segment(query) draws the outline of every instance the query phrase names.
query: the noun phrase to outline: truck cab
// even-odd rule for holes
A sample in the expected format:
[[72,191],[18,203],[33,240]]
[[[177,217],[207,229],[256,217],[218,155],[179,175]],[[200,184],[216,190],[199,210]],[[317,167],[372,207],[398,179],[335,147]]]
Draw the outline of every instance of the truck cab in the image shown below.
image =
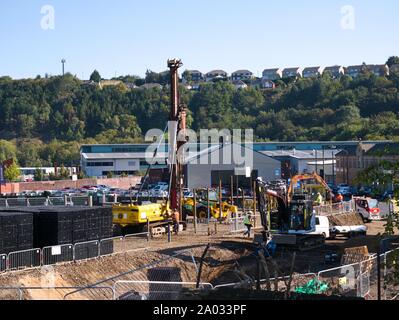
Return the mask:
[[378,207],[378,200],[367,197],[355,197],[354,199],[356,212],[360,214],[364,222],[370,222],[374,220],[381,220],[380,210]]

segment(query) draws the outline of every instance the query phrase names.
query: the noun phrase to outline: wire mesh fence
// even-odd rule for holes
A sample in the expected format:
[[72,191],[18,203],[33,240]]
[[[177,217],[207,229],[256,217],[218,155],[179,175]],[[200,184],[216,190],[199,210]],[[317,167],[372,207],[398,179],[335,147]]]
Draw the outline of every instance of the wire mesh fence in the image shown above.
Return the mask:
[[17,270],[21,269],[37,267],[41,266],[41,249],[30,249],[32,250],[27,250],[15,252],[10,253],[8,256],[8,269],[11,270]]
[[42,265],[46,266],[47,265],[53,265],[59,263],[66,262],[70,262],[74,260],[74,248],[73,244],[66,244],[64,245],[45,247],[42,250]]

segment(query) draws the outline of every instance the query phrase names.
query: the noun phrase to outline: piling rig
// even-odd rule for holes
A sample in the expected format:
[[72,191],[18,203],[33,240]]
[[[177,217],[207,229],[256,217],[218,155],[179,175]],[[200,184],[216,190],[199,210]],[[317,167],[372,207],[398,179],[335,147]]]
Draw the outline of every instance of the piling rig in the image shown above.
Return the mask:
[[[139,201],[137,197],[134,201],[131,199],[126,203],[115,204],[112,208],[113,214],[114,233],[118,234],[122,233],[147,231],[148,227],[151,229],[148,231],[158,234],[166,231],[164,227],[172,222],[171,216],[174,211],[179,211],[182,218],[182,201],[181,196],[184,185],[183,168],[183,156],[182,152],[178,152],[186,142],[186,123],[187,107],[180,103],[178,70],[183,65],[180,59],[171,59],[167,61],[170,72],[171,104],[168,127],[169,137],[169,162],[170,176],[168,197],[164,203],[148,203]],[[148,169],[141,187],[143,187],[152,167],[152,163]],[[158,151],[158,147],[154,153],[154,160]]]

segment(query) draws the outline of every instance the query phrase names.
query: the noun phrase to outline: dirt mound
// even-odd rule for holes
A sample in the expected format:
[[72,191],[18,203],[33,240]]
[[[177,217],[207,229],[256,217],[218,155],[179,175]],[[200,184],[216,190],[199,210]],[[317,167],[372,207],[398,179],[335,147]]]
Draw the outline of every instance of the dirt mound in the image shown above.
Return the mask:
[[328,217],[329,221],[332,226],[346,226],[363,225],[364,223],[362,219],[358,213],[356,212],[350,212],[352,213],[337,214],[329,216]]

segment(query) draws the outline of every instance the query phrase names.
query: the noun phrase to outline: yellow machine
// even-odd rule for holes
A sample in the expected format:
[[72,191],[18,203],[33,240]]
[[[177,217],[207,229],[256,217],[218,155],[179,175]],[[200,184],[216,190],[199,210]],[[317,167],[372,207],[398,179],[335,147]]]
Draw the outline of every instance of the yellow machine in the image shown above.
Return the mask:
[[[217,219],[225,219],[232,213],[237,213],[238,209],[237,206],[232,205],[225,201],[221,202],[221,211],[220,209],[218,192],[214,190],[209,190],[209,199],[210,217]],[[197,218],[204,219],[208,218],[208,208],[207,210],[208,202],[208,192],[206,189],[202,189],[196,191],[196,200]],[[183,200],[182,205],[184,214],[192,216],[194,215],[194,198],[188,198]]]
[[138,204],[132,203],[134,204],[115,204],[112,206],[113,218],[113,224],[117,226],[123,230],[128,228],[133,229],[137,229],[138,232],[145,230],[148,222],[152,224],[159,222],[167,222],[170,216],[170,210],[166,203],[158,203]]

